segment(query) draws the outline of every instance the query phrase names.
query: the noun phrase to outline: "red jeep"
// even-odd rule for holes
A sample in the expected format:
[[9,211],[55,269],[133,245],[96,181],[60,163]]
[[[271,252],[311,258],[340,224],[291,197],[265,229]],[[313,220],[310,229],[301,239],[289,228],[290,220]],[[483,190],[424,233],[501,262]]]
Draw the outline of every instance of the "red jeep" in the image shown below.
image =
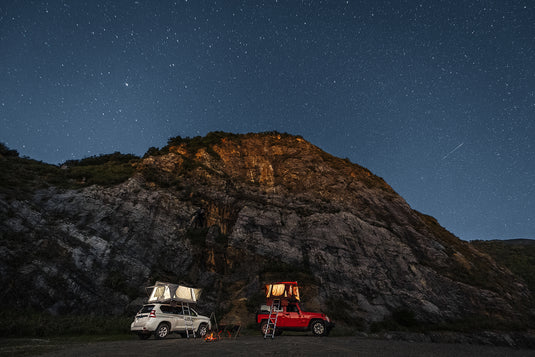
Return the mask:
[[299,304],[299,292],[296,282],[283,282],[266,285],[266,295],[267,299],[266,304],[261,307],[261,311],[257,315],[257,323],[259,323],[261,331],[264,337],[269,336],[280,335],[284,330],[291,331],[312,331],[315,336],[326,336],[335,325],[324,313],[310,312],[306,312],[302,310]]

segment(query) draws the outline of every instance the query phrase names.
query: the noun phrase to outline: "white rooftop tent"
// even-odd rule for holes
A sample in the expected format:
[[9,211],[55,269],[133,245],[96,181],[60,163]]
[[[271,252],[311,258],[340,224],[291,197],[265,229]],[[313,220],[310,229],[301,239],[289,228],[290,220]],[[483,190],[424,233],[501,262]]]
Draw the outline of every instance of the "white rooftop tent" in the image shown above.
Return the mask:
[[192,288],[175,284],[163,282],[156,282],[154,286],[147,287],[147,291],[152,288],[148,302],[150,303],[154,303],[158,302],[161,303],[173,301],[185,303],[196,303],[200,295],[202,290],[198,288]]

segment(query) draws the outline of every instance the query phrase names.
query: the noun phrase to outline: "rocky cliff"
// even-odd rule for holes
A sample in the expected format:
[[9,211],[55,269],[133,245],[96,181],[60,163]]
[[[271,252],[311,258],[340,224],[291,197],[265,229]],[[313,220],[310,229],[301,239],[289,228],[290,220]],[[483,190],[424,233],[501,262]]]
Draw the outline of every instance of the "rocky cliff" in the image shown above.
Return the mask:
[[[214,311],[245,324],[254,321],[254,309],[262,300],[261,284],[280,279],[297,280],[301,283],[303,300],[313,309],[320,309],[345,322],[363,324],[382,320],[397,311],[410,311],[416,320],[431,323],[488,317],[500,320],[524,322],[532,317],[532,298],[524,283],[489,257],[452,235],[433,219],[414,210],[384,181],[359,165],[331,156],[299,137],[275,133],[237,135],[211,132],[206,138],[183,139],[174,137],[164,149],[151,148],[144,158],[131,163],[132,172],[124,182],[111,185],[88,184],[86,178],[75,180],[69,174],[73,167],[27,166],[24,189],[17,189],[17,180],[3,178],[0,193],[1,245],[0,278],[2,303],[18,308],[32,308],[58,313],[130,313],[138,307],[146,296],[143,288],[158,280],[177,282],[203,288],[202,309],[206,312]],[[1,169],[13,172],[25,164],[24,159],[2,156],[0,160]]]

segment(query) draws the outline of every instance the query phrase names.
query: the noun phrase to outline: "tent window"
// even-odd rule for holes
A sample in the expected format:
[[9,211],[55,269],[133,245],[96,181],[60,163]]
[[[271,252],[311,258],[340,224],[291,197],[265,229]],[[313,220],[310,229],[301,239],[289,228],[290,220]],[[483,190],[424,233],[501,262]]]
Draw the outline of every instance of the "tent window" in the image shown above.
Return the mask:
[[274,284],[272,288],[272,295],[275,296],[280,296],[284,295],[285,287],[285,285],[283,284]]

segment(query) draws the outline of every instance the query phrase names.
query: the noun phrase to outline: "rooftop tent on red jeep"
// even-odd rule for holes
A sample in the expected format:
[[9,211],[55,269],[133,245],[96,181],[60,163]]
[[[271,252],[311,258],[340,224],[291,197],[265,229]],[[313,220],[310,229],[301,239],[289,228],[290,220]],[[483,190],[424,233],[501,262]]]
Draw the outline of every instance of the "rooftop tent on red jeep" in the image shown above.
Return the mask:
[[174,301],[188,303],[196,303],[201,293],[201,289],[187,287],[176,284],[167,283],[163,282],[156,282],[154,286],[148,287],[147,286],[147,290],[152,289],[152,291],[148,300],[149,303],[160,302],[160,303]]
[[266,298],[275,298],[282,297],[291,299],[300,300],[299,294],[299,290],[297,282],[279,282],[275,283],[266,285]]

